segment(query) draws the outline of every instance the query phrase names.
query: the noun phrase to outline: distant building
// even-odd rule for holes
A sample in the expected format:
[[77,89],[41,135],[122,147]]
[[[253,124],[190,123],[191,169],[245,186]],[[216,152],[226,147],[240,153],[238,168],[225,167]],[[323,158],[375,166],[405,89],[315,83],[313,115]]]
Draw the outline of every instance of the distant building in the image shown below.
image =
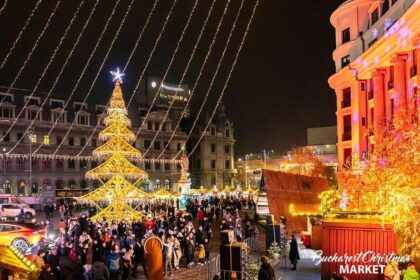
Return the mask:
[[[101,144],[97,133],[104,128],[100,123],[91,139],[89,139],[105,109],[105,103],[112,92],[111,88],[100,104],[90,101],[83,105],[81,100],[72,100],[65,109],[66,100],[56,94],[48,99],[40,114],[35,116],[46,96],[46,92],[38,92],[30,98],[31,90],[12,89],[8,94],[6,88],[0,86],[0,119],[0,136],[5,138],[0,145],[0,151],[4,155],[17,143],[18,139],[22,139],[12,153],[13,157],[2,157],[0,173],[0,193],[11,193],[27,196],[37,196],[41,194],[43,186],[52,185],[56,187],[58,196],[69,197],[78,196],[88,192],[91,187],[95,187],[95,183],[85,180],[85,172],[96,166],[98,162],[85,159],[92,154],[93,149]],[[181,117],[181,110],[189,97],[189,90],[187,85],[176,86],[168,84],[162,84],[161,80],[156,78],[149,78],[143,81],[128,110],[132,125],[131,129],[136,132],[141,124],[143,130],[134,144],[144,154],[146,150],[150,148],[145,161],[137,163],[140,167],[148,172],[149,176],[146,186],[150,188],[165,187],[169,190],[180,177],[180,166],[163,161],[155,162],[146,160],[157,157],[168,142],[176,125],[175,120]],[[173,159],[181,149],[186,139],[186,135],[179,127],[168,148],[162,155],[163,160]],[[153,144],[151,142],[164,118],[169,102],[172,98],[180,99],[171,110],[169,116],[163,125],[162,130]],[[145,116],[160,85],[164,86],[146,121]],[[7,135],[6,132],[28,100],[28,104],[12,130]],[[34,155],[30,167],[29,154],[42,145],[36,154],[49,155],[42,157]],[[78,111],[79,114],[71,131],[66,138],[66,134]],[[23,134],[34,118],[36,118],[29,134]],[[47,134],[57,119],[57,125],[50,135]],[[52,154],[63,140],[63,145],[53,157]],[[126,104],[128,99],[123,85]]]
[[[234,129],[233,124],[226,116],[224,105],[222,103],[218,108],[216,113],[207,131],[203,131],[204,126],[198,126],[195,130],[191,143],[195,144],[199,136],[204,135],[199,145],[192,156],[190,165],[192,166],[191,178],[192,186],[196,188],[202,186],[206,188],[211,188],[215,186],[222,190],[225,186],[234,186],[234,177],[235,173],[234,164]],[[207,118],[206,123],[210,120]]]
[[413,0],[386,0],[382,1],[370,0],[349,0],[340,5],[332,14],[330,20],[335,29],[336,41],[336,47],[332,55],[337,70],[328,80],[330,87],[334,89],[337,99],[337,127],[338,169],[356,169],[360,168],[357,163],[364,161],[372,150],[374,144],[372,136],[383,126],[390,130],[394,112],[399,108],[407,109],[408,104],[418,102],[419,69],[420,51],[420,2]]

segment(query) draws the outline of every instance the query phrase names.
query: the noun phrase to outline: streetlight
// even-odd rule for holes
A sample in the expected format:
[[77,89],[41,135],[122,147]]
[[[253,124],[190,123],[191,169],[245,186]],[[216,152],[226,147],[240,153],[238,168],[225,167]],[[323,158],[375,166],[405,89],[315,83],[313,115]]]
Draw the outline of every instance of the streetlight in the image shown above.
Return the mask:
[[249,155],[247,155],[249,154],[245,155],[245,189],[247,189],[248,185],[248,180],[247,176],[248,178],[247,173],[248,165]]
[[5,177],[6,176],[5,173],[6,170],[5,165],[6,159],[5,155],[6,149],[4,146],[2,149],[3,155],[2,159],[3,163],[2,162],[3,166],[3,191],[5,191],[5,185],[6,187],[5,180],[6,180]]

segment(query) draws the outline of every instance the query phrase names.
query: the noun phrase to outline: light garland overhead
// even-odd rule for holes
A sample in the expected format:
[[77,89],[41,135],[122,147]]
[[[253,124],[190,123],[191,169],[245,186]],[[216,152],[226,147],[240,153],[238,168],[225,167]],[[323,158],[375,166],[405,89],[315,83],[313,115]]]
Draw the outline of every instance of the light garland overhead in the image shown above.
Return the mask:
[[[111,20],[112,19],[114,15],[118,5],[120,2],[120,0],[117,0],[114,5],[110,15],[109,16],[93,49],[90,53],[90,55],[78,79],[66,101],[63,107],[63,109],[59,114],[57,118],[52,126],[49,130],[47,134],[48,138],[59,122],[59,120],[63,115],[66,109],[70,103],[73,96],[79,84],[84,76],[86,70],[90,64],[90,62],[92,59],[104,35],[107,30]],[[43,145],[43,143],[42,143],[34,150],[33,154],[36,154]],[[113,35],[117,37],[117,34]]]
[[[110,140],[94,150],[93,155],[99,155],[104,158],[108,157],[104,162],[86,173],[86,178],[99,180],[102,184],[99,188],[81,197],[80,201],[91,202],[96,204],[100,212],[90,219],[100,221],[104,218],[110,221],[114,221],[119,222],[126,219],[131,220],[135,220],[142,219],[143,214],[130,207],[127,203],[130,200],[136,200],[148,196],[134,185],[141,180],[147,179],[147,173],[130,162],[126,157],[140,157],[140,152],[132,147],[117,130],[116,134],[111,136]],[[113,125],[119,127],[124,127],[128,128],[127,118],[127,114],[120,86],[121,79],[117,78],[111,99],[106,118],[108,125]],[[107,201],[109,205],[103,208],[97,203]],[[134,184],[129,180],[137,180]],[[112,149],[108,148],[111,144]]]
[[[94,5],[87,19],[72,48],[67,56],[65,61],[58,74],[52,86],[45,97],[44,97],[39,109],[37,111],[35,116],[23,134],[26,135],[32,127],[45,105],[49,100],[49,98],[54,90],[59,80],[75,50],[78,45],[83,34],[100,0],[96,0]],[[66,36],[73,23],[75,18],[84,2],[82,1],[73,17],[64,34]],[[16,147],[24,140],[22,136],[8,152],[9,154],[13,152]],[[50,65],[56,54],[60,45],[61,45],[65,37],[62,37],[59,45],[55,50],[52,57],[50,59],[49,65]],[[46,70],[44,70],[43,74],[36,85],[31,94],[32,96],[35,92],[39,84],[46,72]],[[18,116],[15,121],[9,129],[13,128],[13,124],[17,122]],[[27,104],[30,100],[28,98]],[[25,103],[24,109],[27,105]],[[61,113],[65,110],[63,109],[60,113]]]
[[5,0],[3,5],[0,9],[0,17],[2,13],[5,9],[8,3],[8,0]]
[[[158,97],[161,90],[162,83],[164,82],[171,67],[173,63],[175,57],[178,52],[181,43],[184,37],[185,33],[189,26],[199,0],[195,0],[194,4],[192,8],[187,21],[183,29],[180,37],[178,41],[176,46],[169,63],[163,76],[161,85],[160,86],[152,101],[151,105],[150,105],[146,114],[143,122],[146,123],[148,117]],[[136,133],[136,138],[138,137],[141,131],[143,126],[141,125],[138,129]]]
[[[208,59],[212,51],[213,47],[215,43],[225,16],[229,6],[230,2],[231,1],[227,1],[223,11],[223,13],[219,21],[215,32],[213,38],[211,42],[204,60],[199,71],[199,73],[195,81],[195,83],[186,104],[181,115],[181,117],[185,115],[193,96],[196,91],[196,87],[202,75],[204,67],[208,64],[207,63]],[[174,131],[169,139],[167,144],[163,148],[162,152],[159,154],[157,158],[161,158],[166,150],[169,146],[176,133],[181,122],[182,118],[179,118],[178,122],[173,130]],[[203,32],[205,26],[207,22],[207,18],[202,30]],[[178,84],[180,85],[183,83],[181,82]],[[214,0],[213,4],[216,2]],[[201,37],[201,32],[200,35]]]
[[[217,1],[213,1],[207,14],[204,24],[203,24],[188,61],[177,87],[171,87],[166,85],[162,82],[160,87],[163,88],[175,91],[175,97],[177,96],[179,92],[183,92],[185,90],[181,86],[188,71],[191,63],[195,55],[198,46],[201,40],[205,27],[207,26],[208,20],[213,10],[214,5]],[[160,124],[158,130],[155,134],[149,146],[145,151],[144,156],[146,156],[162,129],[163,124],[165,123],[168,117],[170,111],[176,99],[177,98],[173,98],[170,103],[167,109],[163,120]],[[158,157],[162,155],[166,147],[170,144],[169,140],[161,154]],[[156,95],[158,95],[160,91],[158,88]],[[177,132],[175,128],[173,135]],[[182,119],[183,115],[179,118]],[[191,95],[190,97],[187,99],[191,99]]]
[[[123,18],[120,23],[113,39],[98,70],[94,79],[89,89],[82,102],[81,107],[82,105],[83,107],[87,100],[90,95],[100,73],[108,57],[121,30],[125,23],[126,19],[128,15],[131,10],[134,0],[131,0],[127,10],[126,11]],[[77,121],[77,119],[80,113],[80,111],[78,111],[75,116],[73,121],[68,129],[61,142],[53,153],[54,154],[56,154],[61,147],[63,145],[64,141]]]
[[[252,13],[249,20],[245,31],[241,40],[238,50],[236,54],[228,75],[223,88],[218,99],[215,107],[209,119],[209,120],[197,142],[193,148],[190,152],[188,156],[189,157],[192,155],[199,144],[202,138],[210,125],[211,122],[220,103],[231,77],[233,71],[235,67],[240,53],[242,49],[252,21],[255,15],[255,13],[259,3],[259,0],[256,0],[255,4],[253,8]],[[189,139],[187,138],[186,142]]]
[[[11,88],[12,89],[19,78],[21,74],[26,67],[27,63],[28,63],[37,47],[40,40],[49,26],[52,19],[61,3],[61,0],[58,0],[48,19],[41,32],[38,36],[35,42],[25,60],[23,64],[18,71],[11,84],[8,88],[5,93],[10,93]],[[6,97],[7,96],[4,96],[1,101],[0,103],[3,103]],[[4,137],[0,140],[1,143],[3,141]]]
[[[20,39],[25,31],[31,20],[38,8],[42,0],[38,0],[36,3],[29,16],[19,33],[12,45],[10,49],[7,53],[0,66],[0,70],[3,68],[7,61],[9,57],[15,48]],[[6,7],[7,3],[8,0],[6,0],[5,4],[2,8],[2,10]],[[1,12],[0,10],[0,14],[1,16]]]

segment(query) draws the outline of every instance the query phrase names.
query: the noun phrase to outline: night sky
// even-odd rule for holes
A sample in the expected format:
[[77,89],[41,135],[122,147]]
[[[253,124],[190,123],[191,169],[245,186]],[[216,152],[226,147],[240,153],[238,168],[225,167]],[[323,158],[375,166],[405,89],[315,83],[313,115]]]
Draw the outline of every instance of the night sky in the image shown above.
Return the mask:
[[[305,145],[307,127],[335,125],[335,95],[328,86],[327,79],[335,71],[331,55],[334,45],[334,31],[329,21],[330,14],[343,0],[307,0],[303,1],[262,0],[259,6],[237,65],[223,99],[228,116],[235,123],[236,155],[270,149],[285,151],[293,145]],[[113,86],[108,70],[124,66],[153,4],[151,0],[136,0],[93,88],[92,97],[97,102],[105,103],[111,94]],[[27,66],[14,86],[18,88],[33,89],[70,20],[81,1],[67,1],[63,0]],[[112,10],[115,1],[100,0],[97,9],[57,86],[54,92],[63,98],[68,97],[81,73]],[[194,2],[193,0],[178,0],[167,27],[146,71],[146,76],[163,76]],[[39,8],[5,66],[0,72],[0,86],[9,86],[28,55],[56,3],[51,0],[43,0]],[[126,99],[130,96],[147,60],[171,5],[172,1],[160,0],[136,52],[126,71],[123,89]],[[0,62],[4,58],[35,4],[34,0],[10,1],[0,18]],[[195,13],[166,79],[169,83],[177,83],[180,79],[211,4],[209,0],[200,0]],[[106,32],[76,92],[75,99],[80,100],[88,91],[116,32],[130,1],[121,0]],[[202,101],[223,49],[241,0],[232,0],[207,66],[192,101],[193,113]],[[94,0],[85,0],[79,14],[40,85],[38,90],[49,91],[85,22],[94,4]],[[245,0],[238,24],[205,109],[212,110],[225,81],[254,4],[254,0]],[[193,86],[227,0],[217,0],[215,7],[184,82]]]

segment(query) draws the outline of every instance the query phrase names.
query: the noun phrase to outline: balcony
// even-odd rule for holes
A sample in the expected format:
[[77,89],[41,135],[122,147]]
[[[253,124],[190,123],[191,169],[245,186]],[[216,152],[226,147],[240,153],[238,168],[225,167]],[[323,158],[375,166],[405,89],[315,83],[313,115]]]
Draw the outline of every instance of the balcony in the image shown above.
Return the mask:
[[351,130],[350,132],[346,132],[342,133],[342,141],[348,141],[352,139],[351,134]]

